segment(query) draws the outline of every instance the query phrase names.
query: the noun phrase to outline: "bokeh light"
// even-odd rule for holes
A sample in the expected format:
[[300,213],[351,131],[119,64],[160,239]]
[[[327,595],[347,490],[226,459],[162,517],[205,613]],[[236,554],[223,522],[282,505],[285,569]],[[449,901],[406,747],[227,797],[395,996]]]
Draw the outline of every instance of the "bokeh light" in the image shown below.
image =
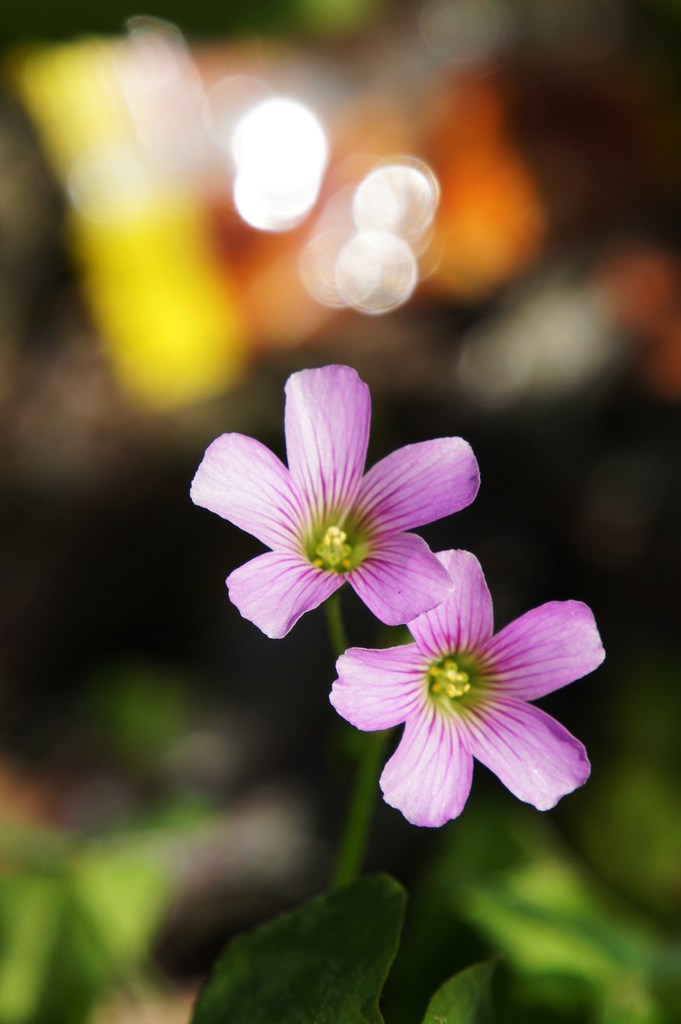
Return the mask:
[[315,234],[304,250],[300,262],[300,271],[303,282],[308,292],[317,302],[329,307],[343,307],[348,305],[348,300],[341,292],[337,278],[337,266],[340,255],[346,245],[355,237],[350,230],[341,228],[330,228]]
[[410,163],[397,162],[378,167],[365,177],[356,190],[353,209],[355,222],[359,231],[380,231],[394,234],[415,248],[422,241],[432,223],[438,202],[439,192],[437,181],[432,171],[422,162],[414,161]]
[[514,18],[507,4],[501,0],[426,0],[421,13],[421,29],[425,42],[434,55],[449,64],[463,67],[491,62],[502,56],[511,47],[514,37]]
[[589,385],[603,375],[622,354],[622,341],[615,328],[605,297],[599,289],[584,283],[560,281],[549,279],[528,290],[511,308],[466,335],[458,359],[458,371],[461,384],[475,402],[491,408],[510,406],[527,399],[548,400],[564,397]]
[[339,291],[348,304],[359,311],[371,314],[386,313],[403,304],[411,295],[416,285],[418,277],[417,261],[412,250],[405,241],[388,232],[368,231],[356,235],[347,242],[340,251],[336,265],[336,279]]
[[348,306],[362,313],[373,315],[391,312],[409,300],[422,274],[419,259],[426,252],[439,199],[439,185],[433,170],[422,161],[411,157],[391,160],[370,170],[354,188],[342,188],[329,202],[319,218],[313,234],[301,257],[300,270],[305,288],[315,300],[330,307]]
[[233,197],[238,211],[249,224],[262,230],[281,231],[295,226],[311,209],[317,200],[328,156],[328,145],[322,125],[310,109],[297,101],[285,98],[275,98],[262,102],[242,116],[235,129],[232,140],[232,152],[237,171]]

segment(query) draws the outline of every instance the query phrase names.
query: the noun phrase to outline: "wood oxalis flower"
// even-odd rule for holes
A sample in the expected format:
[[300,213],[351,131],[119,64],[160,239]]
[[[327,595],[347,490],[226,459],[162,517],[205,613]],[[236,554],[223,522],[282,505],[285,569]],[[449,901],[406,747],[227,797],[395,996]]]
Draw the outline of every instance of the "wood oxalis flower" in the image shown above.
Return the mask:
[[338,712],[360,730],[371,731],[406,725],[397,749],[384,768],[380,782],[386,802],[399,810],[415,825],[438,826],[460,815],[470,792],[474,757],[488,767],[516,797],[544,811],[588,779],[590,767],[583,745],[549,715],[528,703],[576,680],[595,669],[605,656],[591,609],[577,601],[553,601],[529,611],[494,635],[492,603],[482,570],[475,556],[465,551],[444,551],[437,556],[452,578],[453,588],[442,604],[407,623],[415,643],[382,650],[351,648],[339,658],[330,700]]
[[226,580],[230,598],[242,614],[273,639],[285,636],[302,614],[317,607],[347,581],[374,614],[387,625],[402,624],[442,602],[451,587],[450,576],[422,538],[408,531],[460,510],[473,501],[479,486],[478,464],[468,443],[460,438],[442,438],[405,446],[390,454],[364,473],[370,425],[370,397],[368,388],[351,367],[335,365],[293,373],[286,385],[285,428],[288,469],[271,451],[255,439],[236,433],[222,434],[208,448],[191,485],[191,499],[256,537],[271,549],[234,570]]

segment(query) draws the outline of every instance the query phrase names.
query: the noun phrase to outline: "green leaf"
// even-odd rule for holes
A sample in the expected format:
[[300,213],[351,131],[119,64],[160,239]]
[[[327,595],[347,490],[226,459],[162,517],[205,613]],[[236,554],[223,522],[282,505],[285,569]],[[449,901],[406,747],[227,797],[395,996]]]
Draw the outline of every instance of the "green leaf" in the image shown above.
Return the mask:
[[161,860],[145,850],[144,843],[138,840],[134,846],[129,842],[93,844],[74,857],[69,868],[71,888],[74,896],[89,921],[103,956],[115,971],[124,970],[146,959],[154,935],[171,899],[171,883],[167,869]]
[[575,865],[562,858],[548,857],[509,871],[503,879],[489,885],[471,886],[466,894],[464,911],[481,927],[510,960],[527,973],[560,973],[581,978],[598,987],[607,986],[624,971],[651,971],[655,960],[656,945],[652,936],[605,903],[583,877]]
[[57,938],[59,912],[62,898],[60,879],[48,877],[11,876],[0,881],[0,1024],[23,1024],[35,1019],[35,1010],[41,994],[48,964]]
[[496,960],[492,960],[474,965],[458,973],[443,984],[430,1001],[422,1024],[488,1024],[492,1017],[490,994],[491,978],[496,965]]
[[186,728],[189,700],[187,693],[190,683],[181,676],[142,662],[110,666],[93,678],[81,706],[81,716],[92,742],[118,760],[130,770],[145,775],[156,768],[174,742],[182,736]]
[[191,1024],[328,1024],[381,1024],[382,1018],[378,1008],[378,998],[397,949],[406,900],[405,893],[397,883],[384,875],[362,880],[335,893],[320,898],[228,944],[198,1000]]

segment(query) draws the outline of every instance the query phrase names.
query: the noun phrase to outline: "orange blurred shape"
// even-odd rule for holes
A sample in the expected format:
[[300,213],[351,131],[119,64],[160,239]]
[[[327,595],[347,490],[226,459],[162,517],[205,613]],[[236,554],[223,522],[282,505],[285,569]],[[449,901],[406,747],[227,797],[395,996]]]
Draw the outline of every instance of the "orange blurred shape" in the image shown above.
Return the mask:
[[[3,822],[3,828],[7,831],[8,822],[32,824],[49,824],[54,810],[55,796],[51,780],[38,779],[24,772],[14,763],[4,756],[0,761],[0,818]],[[0,871],[3,866],[0,861]]]
[[238,294],[240,317],[253,354],[271,347],[295,346],[302,342],[329,318],[329,311],[312,300],[304,288],[299,269],[300,253],[309,229],[307,223],[282,233],[260,231],[251,227],[235,215],[227,192],[223,190],[222,194],[215,194],[207,200],[206,208],[218,272],[224,274],[224,286],[231,292]]
[[600,282],[606,289],[615,317],[627,329],[645,335],[658,332],[678,311],[681,300],[681,261],[658,249],[647,247],[631,247],[610,257],[599,275]]
[[657,397],[669,401],[678,401],[681,397],[681,312],[674,321],[668,324],[656,337],[646,353],[642,370],[642,377],[648,391]]
[[435,286],[460,298],[478,298],[521,271],[536,256],[546,232],[546,216],[538,188],[506,131],[502,97],[492,82],[457,82],[457,84],[438,100],[433,119],[437,131],[432,150],[431,162],[441,184],[441,203],[435,226],[434,246],[439,262],[432,281]]
[[615,318],[628,331],[632,332],[641,346],[639,368],[640,382],[648,392],[663,400],[678,400],[681,396],[681,260],[675,255],[648,245],[639,247],[631,246],[611,256],[598,274],[598,279],[607,296]]

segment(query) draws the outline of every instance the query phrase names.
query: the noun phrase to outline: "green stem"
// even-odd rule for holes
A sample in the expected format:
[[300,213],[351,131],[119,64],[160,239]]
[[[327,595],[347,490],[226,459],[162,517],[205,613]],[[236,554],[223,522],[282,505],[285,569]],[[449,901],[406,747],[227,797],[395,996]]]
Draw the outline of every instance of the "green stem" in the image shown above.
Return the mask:
[[340,850],[331,886],[333,891],[350,884],[359,876],[365,856],[376,797],[378,790],[378,776],[386,743],[390,730],[362,734],[362,748],[358,757],[355,783],[341,841]]
[[[378,775],[389,730],[372,733],[359,733],[357,737],[361,744],[356,760],[356,777],[343,831],[336,868],[331,885],[331,889],[338,889],[349,884],[357,878],[361,870],[367,848],[375,801],[378,790]],[[347,648],[346,633],[342,616],[339,592],[335,592],[325,603],[325,608],[330,641],[335,657],[339,657]]]
[[346,633],[343,621],[340,602],[340,594],[337,590],[325,603],[325,609],[330,640],[334,655],[337,659],[347,648],[347,644]]

